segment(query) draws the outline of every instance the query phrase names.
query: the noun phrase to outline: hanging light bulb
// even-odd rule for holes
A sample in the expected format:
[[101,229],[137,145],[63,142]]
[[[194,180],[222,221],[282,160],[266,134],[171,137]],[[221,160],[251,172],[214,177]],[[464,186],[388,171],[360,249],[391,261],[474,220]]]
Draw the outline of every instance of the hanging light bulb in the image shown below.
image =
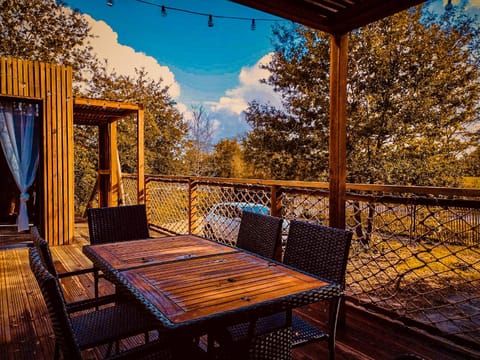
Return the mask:
[[167,14],[165,6],[162,5],[161,8],[161,14],[164,18],[165,16],[166,18]]
[[113,6],[114,3],[113,0],[108,0],[106,3],[106,5],[111,6],[109,7]]
[[209,15],[208,26],[208,27],[212,27],[214,26],[213,22],[213,18],[212,15]]
[[256,30],[256,26],[255,19],[252,19],[251,24],[251,29],[252,31]]
[[448,0],[448,1],[445,7],[445,11],[447,11],[447,12],[452,10],[453,9],[453,5],[451,0]]

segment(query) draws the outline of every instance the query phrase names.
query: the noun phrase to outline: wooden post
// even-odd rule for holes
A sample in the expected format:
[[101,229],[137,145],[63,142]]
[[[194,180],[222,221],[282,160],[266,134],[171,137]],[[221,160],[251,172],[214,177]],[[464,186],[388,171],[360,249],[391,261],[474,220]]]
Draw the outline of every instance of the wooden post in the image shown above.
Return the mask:
[[109,144],[108,142],[109,149],[108,168],[110,171],[110,176],[108,196],[108,206],[111,207],[118,206],[119,186],[119,176],[118,178],[119,171],[118,167],[119,163],[117,160],[118,156],[117,141],[117,122],[115,121],[110,123],[108,127],[109,131]]
[[[278,217],[282,218],[282,196],[283,198],[280,188],[280,186],[276,185],[272,185],[271,188],[270,203],[271,201],[271,209],[270,211],[272,216]],[[274,259],[280,261],[282,260],[283,254],[282,247],[280,246],[281,247],[277,247],[276,253],[274,255]]]
[[333,227],[344,229],[346,224],[345,215],[346,173],[346,95],[347,73],[348,41],[348,34],[341,35],[331,35],[330,40],[331,53],[330,56],[330,117],[329,170],[330,174],[329,181],[329,225]]
[[110,149],[109,142],[108,129],[108,125],[103,124],[99,126],[99,135],[98,139],[99,151],[98,168],[99,188],[99,207],[108,207],[109,198],[108,194],[110,185],[109,162],[109,155],[108,149]]
[[188,222],[189,234],[198,234],[198,214],[197,216],[198,208],[197,186],[197,182],[193,179],[189,177],[189,199],[188,218]]
[[137,112],[137,163],[138,161],[137,170],[137,201],[139,205],[145,203],[145,175],[144,152],[144,111],[142,107],[140,107]]

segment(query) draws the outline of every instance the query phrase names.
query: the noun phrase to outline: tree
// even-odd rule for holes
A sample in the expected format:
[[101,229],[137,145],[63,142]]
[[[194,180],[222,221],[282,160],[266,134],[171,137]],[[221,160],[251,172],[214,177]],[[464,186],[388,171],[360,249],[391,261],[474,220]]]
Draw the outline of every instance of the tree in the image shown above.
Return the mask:
[[271,62],[264,66],[272,74],[266,82],[283,95],[283,109],[277,109],[267,104],[250,103],[246,113],[246,120],[253,128],[244,141],[245,160],[253,166],[254,177],[278,179],[317,180],[325,179],[328,169],[328,111],[329,107],[328,100],[329,93],[328,80],[329,69],[328,56],[328,42],[323,34],[298,26],[288,27],[276,27],[274,32],[276,51]]
[[407,11],[369,25],[351,34],[350,54],[354,60],[349,63],[350,78],[349,82],[348,155],[348,181],[355,182],[423,185],[456,186],[462,173],[459,160],[472,143],[473,135],[465,131],[466,127],[475,120],[478,112],[479,78],[479,67],[468,51],[469,45],[479,40],[479,34],[472,19],[454,17],[452,13],[443,14],[440,20],[418,8],[414,11]]
[[207,112],[202,105],[197,107],[192,107],[192,116],[188,123],[188,140],[185,145],[184,164],[184,173],[194,176],[208,176],[212,174],[213,170],[210,156],[212,144],[213,128]]
[[[355,182],[426,185],[456,185],[461,172],[459,160],[472,143],[472,134],[466,131],[467,125],[478,119],[479,71],[477,51],[472,51],[480,38],[475,19],[452,12],[438,18],[418,8],[378,21],[351,33],[349,39],[347,132],[348,136],[347,172],[348,182]],[[253,129],[244,141],[246,159],[254,165],[256,171],[275,178],[310,180],[315,179],[327,180],[329,74],[328,41],[322,33],[301,27],[288,28],[282,27],[274,33],[276,52],[271,63],[266,66],[273,74],[265,81],[282,94],[284,109],[277,109],[252,102],[247,111],[247,120]]]
[[241,178],[249,175],[243,158],[243,152],[237,140],[235,139],[223,139],[215,145],[215,150],[213,154],[213,159],[215,171],[215,176],[229,178]]
[[[175,105],[168,93],[168,87],[164,85],[162,79],[154,80],[150,78],[148,73],[143,69],[136,69],[136,77],[125,76],[106,71],[106,65],[97,68],[91,82],[91,87],[88,92],[89,97],[137,103],[143,104],[144,112],[145,134],[145,172],[155,174],[173,174],[181,157],[187,128],[182,116],[174,106]],[[125,118],[118,122],[118,148],[123,172],[132,173],[136,172],[136,121],[130,118]]]
[[90,54],[90,48],[87,44],[90,35],[88,24],[79,13],[64,7],[63,1],[47,0],[3,0],[0,9],[0,55],[38,61],[49,62],[72,67],[74,75],[79,81],[83,70],[88,68],[97,60]]
[[465,175],[468,176],[480,178],[480,146],[477,146],[475,150],[465,156],[466,168],[467,170]]

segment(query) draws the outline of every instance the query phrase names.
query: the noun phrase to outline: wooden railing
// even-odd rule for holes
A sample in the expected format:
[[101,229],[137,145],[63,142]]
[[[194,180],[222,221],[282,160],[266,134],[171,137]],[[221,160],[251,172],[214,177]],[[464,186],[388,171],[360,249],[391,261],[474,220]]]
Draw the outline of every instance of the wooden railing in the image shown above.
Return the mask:
[[[480,339],[480,189],[468,189],[352,184],[347,184],[346,211],[347,227],[355,233],[347,270],[347,296],[352,301],[410,325],[415,325],[467,345],[479,346]],[[213,218],[207,215],[214,205],[220,203],[242,202],[255,203],[268,207],[271,214],[285,219],[288,232],[288,220],[299,219],[329,225],[328,183],[161,176],[146,176],[146,200],[150,225],[157,230],[169,233],[193,233],[205,236],[213,236],[207,230]],[[134,203],[135,195],[135,177],[124,176],[127,202]],[[215,235],[216,240],[230,242],[231,238]]]

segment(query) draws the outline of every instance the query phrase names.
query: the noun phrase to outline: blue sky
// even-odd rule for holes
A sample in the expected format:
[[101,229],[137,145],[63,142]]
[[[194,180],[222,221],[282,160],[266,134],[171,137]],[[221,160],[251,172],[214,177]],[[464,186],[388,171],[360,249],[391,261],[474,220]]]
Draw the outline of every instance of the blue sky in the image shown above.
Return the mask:
[[[204,105],[214,128],[214,143],[221,139],[243,135],[249,129],[242,114],[251,100],[280,106],[280,98],[267,86],[258,82],[269,75],[266,71],[259,68],[259,64],[268,62],[273,50],[271,43],[271,29],[274,21],[256,21],[256,31],[251,31],[251,18],[260,19],[284,20],[226,0],[115,0],[112,7],[106,5],[106,0],[65,0],[68,7],[79,9],[85,16],[97,38],[91,43],[100,59],[107,58],[111,69],[123,74],[134,75],[134,67],[144,67],[154,79],[162,78],[170,87],[170,94],[187,120],[191,115],[192,106]],[[167,16],[162,16],[160,7],[146,4],[141,1],[169,7],[213,15],[214,27],[207,27],[208,17],[190,14],[167,9]],[[479,14],[480,0],[469,0],[468,10]],[[447,0],[436,0],[432,6],[442,12]],[[243,17],[249,20],[220,19],[214,16]],[[464,0],[452,0],[454,5]]]
[[[68,7],[79,9],[81,13],[89,15],[93,32],[100,37],[93,43],[101,58],[107,58],[112,67],[118,72],[125,72],[119,60],[131,66],[145,67],[153,77],[161,76],[166,83],[173,83],[171,95],[179,104],[179,108],[187,117],[192,106],[204,105],[215,128],[215,141],[221,138],[241,135],[247,128],[241,113],[247,103],[256,97],[274,103],[279,101],[271,91],[257,81],[268,74],[258,69],[258,63],[268,60],[267,56],[273,49],[271,43],[271,28],[275,21],[262,21],[257,19],[284,20],[226,0],[169,0],[163,1],[147,0],[152,3],[165,6],[213,15],[214,27],[207,27],[208,17],[190,14],[167,9],[167,16],[161,16],[161,8],[133,0],[115,0],[112,7],[106,5],[106,1],[65,0]],[[223,19],[214,16],[246,17],[250,20]],[[256,18],[256,30],[251,30],[251,18]]]

